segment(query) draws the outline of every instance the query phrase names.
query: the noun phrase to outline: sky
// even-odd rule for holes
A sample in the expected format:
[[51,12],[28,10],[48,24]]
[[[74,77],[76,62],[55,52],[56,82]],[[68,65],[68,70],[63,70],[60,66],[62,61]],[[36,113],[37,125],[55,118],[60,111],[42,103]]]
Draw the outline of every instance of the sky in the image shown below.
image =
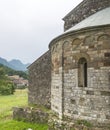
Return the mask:
[[65,15],[69,13],[73,8],[79,4],[82,0],[0,0],[0,57],[7,59],[9,61],[13,59],[18,59],[22,61],[24,63],[31,63],[33,62],[44,53],[48,50],[48,46],[51,40],[57,36],[63,33],[63,27],[64,23],[62,19]]

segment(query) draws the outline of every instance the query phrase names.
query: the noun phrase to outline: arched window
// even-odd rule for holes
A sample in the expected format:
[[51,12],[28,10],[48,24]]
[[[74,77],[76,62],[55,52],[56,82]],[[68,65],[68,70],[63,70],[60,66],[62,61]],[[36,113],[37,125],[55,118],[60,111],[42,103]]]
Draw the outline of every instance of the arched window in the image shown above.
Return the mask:
[[80,58],[78,62],[78,86],[81,87],[87,87],[87,60],[84,58]]

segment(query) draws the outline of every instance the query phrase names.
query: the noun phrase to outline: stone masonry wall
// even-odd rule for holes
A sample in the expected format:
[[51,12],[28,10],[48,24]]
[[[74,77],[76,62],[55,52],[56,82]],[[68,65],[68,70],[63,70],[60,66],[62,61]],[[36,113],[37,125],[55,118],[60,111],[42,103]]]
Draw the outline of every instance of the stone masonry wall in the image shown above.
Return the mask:
[[41,110],[37,108],[28,108],[30,107],[24,108],[14,107],[13,110],[13,119],[20,121],[22,121],[34,123],[47,123],[48,121],[49,114],[48,113]]
[[82,2],[68,14],[63,18],[64,22],[65,22],[64,25],[64,29],[65,31],[69,29],[70,28],[84,19],[100,10],[110,6],[110,0],[83,0],[83,2]]
[[51,62],[52,60],[52,75],[51,80],[52,78],[51,83],[51,109],[54,110],[58,115],[59,113],[59,118],[62,118],[62,108],[63,110],[62,105],[62,84],[63,86],[62,77],[62,59],[61,61],[62,57],[62,45],[61,47],[60,43],[56,43],[56,46],[52,48],[54,49],[50,50],[52,51]]
[[29,104],[33,104],[42,105],[48,107],[50,107],[50,96],[51,80],[51,64],[50,55],[50,51],[47,52],[42,56],[38,59],[32,64],[30,66],[28,69],[29,69],[29,85],[28,90],[29,88],[28,98]]
[[[73,36],[71,40],[67,38],[66,40],[66,44],[64,49],[64,115],[70,117],[70,118],[87,120],[96,122],[105,123],[105,121],[108,125],[110,122],[110,56],[110,30],[107,29],[104,33],[102,29],[99,32],[99,30],[87,32]],[[88,66],[87,69],[87,87],[82,87],[78,86],[78,79],[79,81],[78,72],[78,62],[81,57],[83,57],[88,60],[87,61]],[[67,50],[66,46],[69,46]]]
[[[100,124],[105,125],[103,124],[110,125],[110,27],[106,26],[108,27],[99,27],[76,32],[72,34],[66,36],[61,39],[55,43],[51,45],[52,63],[52,87],[51,96],[52,110],[53,110],[60,115],[61,115],[60,107],[61,109],[62,107],[62,116],[66,121],[69,117],[70,121],[75,120],[87,120],[91,122],[95,125]],[[87,61],[87,86],[79,86],[80,77],[79,74],[79,62],[78,62],[81,58],[85,58]]]

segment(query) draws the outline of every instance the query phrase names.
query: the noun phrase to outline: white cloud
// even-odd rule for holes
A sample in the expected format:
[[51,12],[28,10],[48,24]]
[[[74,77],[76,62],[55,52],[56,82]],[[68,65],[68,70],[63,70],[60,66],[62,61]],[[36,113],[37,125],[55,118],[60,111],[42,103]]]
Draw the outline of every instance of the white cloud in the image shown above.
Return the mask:
[[80,2],[83,0],[80,0],[52,0],[1,0],[0,3],[0,45],[1,43],[0,52],[0,57],[3,57],[8,59],[17,58],[25,62],[31,62],[35,60],[48,49],[48,45],[51,40],[58,35],[63,32],[63,23],[62,18],[70,11]]

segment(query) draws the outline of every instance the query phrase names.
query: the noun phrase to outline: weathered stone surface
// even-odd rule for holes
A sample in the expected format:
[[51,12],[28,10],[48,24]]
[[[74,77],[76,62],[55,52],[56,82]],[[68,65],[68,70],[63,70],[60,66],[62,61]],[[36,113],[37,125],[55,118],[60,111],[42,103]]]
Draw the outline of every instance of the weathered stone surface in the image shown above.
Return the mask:
[[[51,99],[51,108],[54,114],[53,119],[51,117],[49,122],[50,126],[49,130],[106,130],[110,130],[110,69],[110,24],[106,25],[103,25],[91,27],[83,28],[76,30],[64,33],[52,41],[49,46],[50,51],[45,54],[29,67],[30,78],[29,95],[29,103],[38,104],[46,106],[49,103],[50,106],[50,97]],[[66,30],[73,26],[94,13],[109,6],[110,6],[110,0],[82,0],[84,1],[80,4],[64,18],[65,24],[65,30]],[[93,124],[93,127],[91,128],[88,127],[89,123]],[[78,125],[74,122],[81,121]]]
[[49,127],[49,129],[47,130],[110,130],[110,126],[103,126],[105,127],[102,126],[98,127],[100,126],[96,127],[97,126],[94,127],[90,122],[83,120],[72,121],[72,123],[70,120],[66,121],[62,120],[64,121],[58,119],[54,117],[53,116],[53,120],[52,117],[51,117],[48,123]]
[[81,3],[68,14],[63,18],[64,22],[65,22],[64,24],[64,28],[65,32],[67,30],[76,24],[85,19],[91,15],[95,13],[100,10],[110,6],[110,0],[83,0]]
[[[51,49],[52,61],[53,65],[55,61],[55,59],[56,55],[60,64],[59,66],[54,65],[52,70],[51,97],[51,106],[52,110],[59,114],[59,117],[62,118],[65,116],[71,119],[77,120],[78,119],[82,119],[87,120],[91,122],[95,125],[99,124],[97,123],[104,124],[110,124],[110,69],[110,63],[109,59],[110,47],[110,27],[99,27],[98,29],[96,28],[88,29],[80,32],[80,30],[75,33],[74,35],[74,33],[68,36],[68,35],[59,39],[56,44],[51,44],[50,49],[55,47],[57,51],[56,52],[52,50]],[[108,48],[103,45],[107,44]],[[56,73],[56,70],[58,70],[58,73]],[[93,45],[92,49],[91,45]]]
[[30,107],[26,108],[22,108],[14,107],[13,110],[13,119],[21,121],[25,121],[35,123],[47,123],[48,121],[48,117],[49,117],[48,113],[45,112],[39,109],[33,108],[28,108]]
[[50,51],[47,52],[33,63],[28,67],[29,73],[29,84],[28,91],[29,89],[28,96],[28,100],[29,104],[34,104],[43,105],[49,108],[50,108],[50,95],[51,79],[51,66]]

